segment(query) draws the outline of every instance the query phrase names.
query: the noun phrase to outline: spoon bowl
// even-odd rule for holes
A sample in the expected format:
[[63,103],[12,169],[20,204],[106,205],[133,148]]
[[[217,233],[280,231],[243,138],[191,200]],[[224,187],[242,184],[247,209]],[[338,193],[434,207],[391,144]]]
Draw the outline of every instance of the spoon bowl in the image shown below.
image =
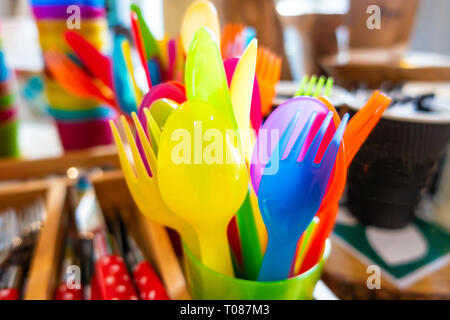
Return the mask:
[[244,158],[238,143],[234,143],[233,138],[234,129],[224,114],[206,102],[196,101],[187,101],[169,116],[162,133],[158,156],[158,182],[162,197],[169,208],[192,225],[196,231],[199,240],[202,259],[204,264],[216,271],[228,275],[233,275],[231,260],[227,239],[227,227],[232,217],[241,206],[247,193],[248,176]]

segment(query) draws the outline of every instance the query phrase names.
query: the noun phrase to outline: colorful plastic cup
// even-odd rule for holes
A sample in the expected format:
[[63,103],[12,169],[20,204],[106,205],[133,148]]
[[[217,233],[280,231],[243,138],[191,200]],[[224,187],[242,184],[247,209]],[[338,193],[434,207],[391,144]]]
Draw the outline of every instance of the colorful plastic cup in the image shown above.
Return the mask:
[[[39,20],[44,19],[66,19],[72,14],[67,12],[68,5],[47,5],[43,6],[33,6],[32,9],[35,18]],[[104,8],[96,7],[92,6],[80,5],[80,17],[83,19],[98,18],[107,16]]]
[[109,124],[110,119],[106,119],[102,119],[83,121],[65,121],[57,120],[55,121],[62,145],[65,151],[78,150],[101,145],[112,144],[112,136]]
[[2,96],[11,92],[15,89],[13,79],[11,79],[11,75],[1,81],[0,82],[0,95]]
[[16,120],[14,120],[6,123],[0,124],[0,157],[17,157],[20,155],[19,146],[19,122]]
[[10,93],[2,96],[0,96],[0,110],[4,110],[9,109],[12,104],[14,103],[16,98],[14,93]]
[[13,106],[12,107],[5,110],[1,110],[0,113],[0,125],[3,123],[11,121],[16,118],[18,111],[17,107]]
[[84,110],[64,110],[51,107],[53,106],[48,106],[47,109],[48,113],[54,118],[58,120],[85,120],[106,119],[104,118],[110,119],[116,117],[116,112],[112,109],[108,107],[99,106],[95,108]]
[[37,6],[58,5],[64,5],[68,6],[73,5],[80,5],[78,6],[86,5],[98,7],[105,7],[106,1],[104,0],[30,0],[30,4],[33,6]]
[[81,110],[87,110],[98,107],[99,103],[95,100],[91,99],[76,97],[67,92],[60,84],[53,79],[47,76],[45,79],[45,96],[46,94],[48,104],[52,106],[52,108],[62,110],[74,111]]
[[[108,28],[107,23],[105,18],[93,18],[86,20],[81,20],[81,29],[75,30],[84,36],[86,36],[93,34],[105,34]],[[66,20],[58,20],[53,19],[49,20],[39,20],[35,22],[37,26],[40,34],[59,34],[63,35],[67,31],[69,30],[67,24]]]
[[[39,37],[39,41],[43,52],[51,50],[57,50],[63,52],[68,53],[73,51],[72,47],[67,43],[63,36],[63,33],[46,34],[40,33]],[[100,34],[96,35],[92,34],[85,36],[87,41],[91,43],[95,47],[101,49],[106,48],[107,40]],[[69,28],[65,30],[70,30]]]
[[315,286],[321,275],[323,265],[327,259],[331,250],[331,242],[327,239],[324,252],[319,262],[307,271],[295,277],[280,281],[271,281],[265,282],[253,281],[230,277],[216,272],[203,265],[189,250],[184,244],[184,260],[185,270],[188,286],[193,299],[206,300],[312,300]]

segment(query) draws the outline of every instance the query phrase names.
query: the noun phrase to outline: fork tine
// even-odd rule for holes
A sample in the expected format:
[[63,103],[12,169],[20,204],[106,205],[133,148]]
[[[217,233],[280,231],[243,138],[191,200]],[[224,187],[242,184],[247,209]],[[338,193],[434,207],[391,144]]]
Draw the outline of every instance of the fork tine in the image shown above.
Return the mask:
[[263,60],[262,53],[262,49],[260,48],[258,48],[257,54],[256,71],[257,75],[260,76],[262,60]]
[[356,119],[355,120],[355,124],[351,127],[352,131],[350,131],[350,134],[354,135],[358,133],[366,124],[377,112],[377,111],[383,104],[387,97],[383,93],[379,93],[372,102],[372,103],[367,105],[362,108],[360,113],[355,115]]
[[147,120],[147,126],[149,137],[155,153],[156,154],[158,153],[160,137],[161,135],[161,131],[159,127],[151,114],[150,110],[147,107],[143,110]]
[[309,117],[308,122],[307,122],[298,136],[288,156],[291,160],[297,161],[298,158],[303,147],[305,141],[314,123],[317,116],[317,112],[315,110]]
[[371,96],[363,108],[356,113],[349,122],[348,127],[344,136],[345,137],[349,137],[355,134],[361,127],[363,123],[367,121],[378,107],[380,103],[384,98],[380,95],[380,91],[376,90]]
[[297,110],[296,112],[289,123],[282,136],[280,140],[277,147],[280,157],[279,159],[283,159],[283,156],[285,152],[289,141],[292,135],[295,128],[301,112],[301,110]]
[[295,97],[302,96],[304,91],[304,87],[305,87],[308,81],[308,76],[306,75],[304,75],[302,79],[298,89],[294,96]]
[[313,94],[313,97],[318,97],[320,94],[322,90],[325,83],[325,81],[326,77],[322,75],[320,77],[315,90]]
[[333,88],[334,79],[331,77],[330,76],[327,80],[326,85],[325,84],[324,96],[325,96],[329,97],[331,92],[332,86]]
[[304,95],[306,96],[310,96],[312,91],[313,91],[314,87],[316,84],[317,80],[317,76],[315,75],[313,75],[310,80],[308,86]]
[[150,169],[152,173],[152,176],[156,176],[157,162],[154,150],[152,149],[145,133],[143,129],[142,125],[137,116],[135,112],[133,112],[132,115],[135,127],[136,127],[139,138],[143,147],[146,158],[150,166]]
[[130,164],[127,156],[125,150],[124,146],[113,120],[110,120],[109,122],[118,151],[119,158],[121,165],[123,171],[126,178],[135,181],[137,178]]
[[274,84],[278,81],[280,77],[281,67],[281,58],[275,55],[274,64],[274,65],[272,68],[272,70],[270,78],[271,83]]
[[266,79],[266,80],[270,81],[271,77],[272,71],[275,65],[276,56],[271,52],[269,50],[268,55],[268,60],[265,77]]
[[264,52],[263,57],[264,57],[262,62],[261,69],[261,78],[264,80],[262,81],[266,81],[267,77],[267,70],[269,67],[269,56],[268,56],[266,51],[262,51]]
[[316,156],[318,150],[322,142],[324,136],[329,126],[333,116],[333,112],[329,111],[321,126],[319,130],[315,136],[314,139],[306,153],[304,157],[304,160],[308,160],[309,162],[313,162]]
[[333,167],[333,163],[335,162],[338,151],[345,131],[349,119],[349,115],[350,114],[346,113],[343,118],[330,143],[328,146],[320,163],[320,167],[324,165],[328,167],[330,171]]
[[[381,105],[373,116],[369,120],[364,126],[365,127],[360,129],[352,138],[352,148],[346,148],[346,159],[347,163],[350,163],[364,142],[370,134],[380,119],[382,115],[391,102],[391,98],[385,98]],[[344,137],[345,140],[345,134]]]
[[148,173],[143,162],[135,141],[135,139],[133,135],[125,117],[126,116],[121,116],[121,118],[122,124],[130,146],[133,158],[137,173],[138,178],[147,177],[149,177]]

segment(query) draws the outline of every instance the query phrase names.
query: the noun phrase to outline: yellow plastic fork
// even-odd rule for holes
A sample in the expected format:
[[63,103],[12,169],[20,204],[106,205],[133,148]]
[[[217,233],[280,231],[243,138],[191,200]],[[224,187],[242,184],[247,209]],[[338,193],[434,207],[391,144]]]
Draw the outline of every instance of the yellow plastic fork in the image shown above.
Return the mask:
[[[118,151],[121,166],[129,189],[136,204],[141,212],[151,220],[176,230],[181,236],[183,240],[189,248],[198,258],[200,253],[197,237],[192,228],[187,222],[175,214],[167,207],[160,194],[157,179],[157,160],[156,155],[135,113],[133,111],[132,116],[148,165],[149,164],[152,174],[152,178],[148,173],[140,154],[133,135],[125,117],[121,117],[122,124],[132,153],[134,164],[134,170],[130,163],[126,153],[124,144],[113,121],[111,119],[110,124]],[[155,126],[148,125],[149,132],[152,132],[152,137],[159,137],[158,133],[154,133]],[[150,113],[146,111],[147,123],[153,123]],[[157,139],[152,139],[152,142],[158,143]]]

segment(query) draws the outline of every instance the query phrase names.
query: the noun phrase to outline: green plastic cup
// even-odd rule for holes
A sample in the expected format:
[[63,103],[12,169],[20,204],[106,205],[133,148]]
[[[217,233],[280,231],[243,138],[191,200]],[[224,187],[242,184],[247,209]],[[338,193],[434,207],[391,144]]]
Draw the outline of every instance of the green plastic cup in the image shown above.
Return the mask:
[[246,280],[237,278],[233,278],[216,272],[203,265],[189,250],[184,243],[184,263],[186,276],[188,285],[192,298],[198,300],[312,300],[315,286],[321,275],[323,265],[327,259],[331,250],[331,242],[327,239],[324,252],[319,262],[309,270],[295,277],[280,281],[271,281],[265,282]]
[[0,157],[17,157],[20,155],[19,148],[18,134],[19,128],[19,123],[17,120],[13,120],[13,121],[2,124],[0,124]]

